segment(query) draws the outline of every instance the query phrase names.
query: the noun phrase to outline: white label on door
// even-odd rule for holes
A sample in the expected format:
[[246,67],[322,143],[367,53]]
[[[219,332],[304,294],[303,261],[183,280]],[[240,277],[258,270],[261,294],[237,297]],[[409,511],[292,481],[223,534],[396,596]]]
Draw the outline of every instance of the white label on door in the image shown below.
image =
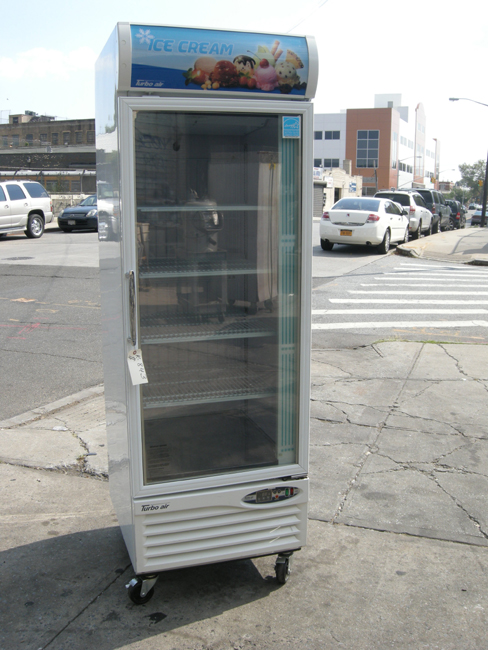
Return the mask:
[[136,350],[132,350],[130,351],[127,359],[131,378],[133,385],[137,385],[141,384],[148,383],[148,381],[142,357],[142,354],[140,349]]

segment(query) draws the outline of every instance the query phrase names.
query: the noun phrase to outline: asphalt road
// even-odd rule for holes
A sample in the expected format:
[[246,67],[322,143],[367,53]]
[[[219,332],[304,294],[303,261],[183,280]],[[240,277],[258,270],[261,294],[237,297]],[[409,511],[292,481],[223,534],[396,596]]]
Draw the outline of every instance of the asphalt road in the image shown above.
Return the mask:
[[[0,366],[2,381],[0,395],[0,419],[5,419],[51,402],[80,390],[102,383],[100,300],[97,234],[80,232],[65,234],[52,227],[38,240],[28,240],[24,235],[8,236],[0,241],[0,271],[2,278],[0,289]],[[399,265],[399,257],[378,255],[374,250],[360,247],[335,247],[333,251],[325,252],[319,246],[318,225],[314,222],[313,256],[313,310],[331,309],[330,298],[340,299],[348,295],[371,277],[389,272]],[[328,348],[354,347],[385,339],[486,342],[486,328],[438,328],[434,326],[426,328],[377,328],[368,330],[362,327],[313,332],[313,347]],[[334,322],[329,317],[313,315],[314,323]],[[402,258],[401,263],[412,264],[416,261]],[[339,317],[351,323],[351,318],[346,314]],[[393,316],[384,315],[380,318],[395,320]]]
[[[2,264],[0,268],[2,279],[0,291],[1,316],[0,321],[0,370],[2,378],[0,396],[0,419],[5,419],[71,394],[85,388],[100,384],[103,380],[101,356],[100,307],[99,275],[97,268],[41,265],[35,266]],[[2,252],[6,242],[1,242]]]

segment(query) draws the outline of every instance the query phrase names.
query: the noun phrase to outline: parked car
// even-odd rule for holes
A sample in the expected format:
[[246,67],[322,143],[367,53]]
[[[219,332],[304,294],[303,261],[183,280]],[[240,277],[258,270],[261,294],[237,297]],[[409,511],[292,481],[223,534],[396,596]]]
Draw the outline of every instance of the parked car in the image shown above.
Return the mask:
[[476,210],[478,209],[478,205],[474,203],[470,203],[468,207],[468,210]]
[[427,207],[433,215],[432,228],[432,232],[437,233],[440,231],[450,229],[450,208],[446,205],[444,197],[442,193],[436,190],[420,188],[412,188],[405,191],[415,192],[421,195]]
[[75,206],[71,206],[64,209],[57,219],[59,228],[64,232],[71,232],[74,230],[93,230],[98,231],[98,220],[97,195],[91,195]]
[[398,203],[404,208],[408,210],[407,216],[409,220],[409,231],[411,239],[418,239],[423,234],[428,235],[432,234],[432,213],[428,210],[422,197],[416,192],[393,191],[381,190],[375,194],[375,197],[389,199]]
[[35,181],[5,181],[0,183],[0,238],[9,233],[24,231],[28,238],[38,238],[42,236],[46,224],[53,220],[53,212],[51,198],[43,186]]
[[446,199],[446,203],[449,207],[451,211],[451,229],[460,229],[466,227],[466,220],[464,208],[460,202],[455,200]]
[[[471,226],[478,226],[481,224],[482,208],[481,209],[477,209],[473,214],[471,218]],[[485,225],[488,224],[488,209],[486,209],[485,212]]]
[[323,250],[332,250],[335,243],[350,244],[357,244],[371,246],[377,246],[378,252],[384,254],[388,252],[391,242],[408,242],[409,223],[407,215],[409,210],[400,207],[396,202],[387,199],[371,197],[350,197],[341,199],[328,211],[324,212],[320,222],[320,234],[321,246]]

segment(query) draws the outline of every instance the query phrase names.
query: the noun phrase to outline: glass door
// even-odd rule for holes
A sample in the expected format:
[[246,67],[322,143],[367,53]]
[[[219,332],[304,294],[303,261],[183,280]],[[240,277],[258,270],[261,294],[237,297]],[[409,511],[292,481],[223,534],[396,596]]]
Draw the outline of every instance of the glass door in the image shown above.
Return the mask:
[[301,217],[301,139],[283,137],[283,115],[264,113],[173,112],[164,110],[143,110],[135,112],[134,131],[139,337],[149,382],[141,387],[144,485],[296,463],[298,443]]

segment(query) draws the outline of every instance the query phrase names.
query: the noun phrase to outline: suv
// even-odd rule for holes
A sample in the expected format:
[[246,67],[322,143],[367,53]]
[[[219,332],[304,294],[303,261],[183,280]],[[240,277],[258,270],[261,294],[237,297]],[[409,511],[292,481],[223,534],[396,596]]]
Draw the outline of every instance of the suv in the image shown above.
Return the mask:
[[431,212],[433,217],[432,228],[433,234],[443,230],[449,230],[451,226],[450,221],[450,208],[446,205],[444,197],[441,192],[436,190],[419,188],[413,188],[405,190],[409,192],[415,192],[421,195],[427,207]]
[[459,201],[446,199],[446,203],[449,207],[451,211],[451,227],[454,229],[458,229],[465,228],[466,224],[465,210]]
[[38,238],[42,236],[45,225],[53,220],[52,202],[44,187],[40,183],[33,181],[6,181],[0,183],[0,237],[4,237],[7,233],[24,231],[28,238]]
[[381,190],[375,193],[375,197],[388,199],[399,204],[407,211],[406,215],[409,220],[409,231],[411,239],[419,239],[422,233],[428,235],[432,234],[432,214],[427,208],[423,199],[418,193],[414,192]]

